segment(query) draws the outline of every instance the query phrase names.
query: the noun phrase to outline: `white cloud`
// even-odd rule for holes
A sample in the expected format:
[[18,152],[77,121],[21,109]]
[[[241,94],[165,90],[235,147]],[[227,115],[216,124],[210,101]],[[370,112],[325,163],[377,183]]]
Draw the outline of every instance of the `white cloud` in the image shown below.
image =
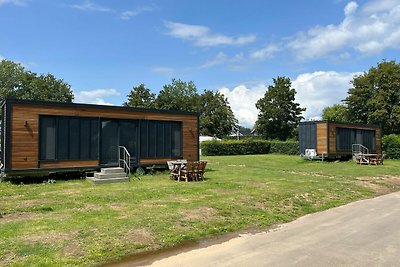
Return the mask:
[[72,8],[77,9],[83,11],[87,11],[104,12],[115,12],[113,9],[106,7],[98,5],[90,1],[84,1],[82,4],[78,5],[71,5]]
[[201,68],[207,68],[224,63],[229,60],[228,56],[224,53],[223,52],[219,52],[213,59],[206,61],[203,65],[202,63]]
[[[362,73],[341,73],[333,71],[317,71],[310,73],[305,73],[298,75],[296,79],[292,80],[292,88],[296,89],[296,100],[306,111],[302,114],[305,119],[317,119],[321,118],[323,108],[339,103],[347,96],[347,91],[351,86],[350,81],[357,75]],[[272,82],[265,84],[262,82],[250,87],[243,84],[235,87],[231,89],[226,87],[220,88],[217,90],[226,96],[236,117],[239,121],[240,125],[247,127],[253,127],[258,115],[258,111],[255,106],[256,102],[263,97],[268,87]]]
[[200,46],[208,46],[231,45],[242,45],[250,43],[255,41],[257,37],[253,34],[235,37],[212,33],[208,27],[197,25],[186,24],[168,21],[167,20],[164,24],[168,30],[168,34],[174,37],[181,39],[192,41],[195,45]]
[[7,4],[11,4],[19,6],[24,6],[28,3],[27,2],[26,0],[0,0],[0,6]]
[[296,79],[292,81],[292,88],[296,89],[296,100],[301,106],[306,108],[306,111],[302,114],[305,119],[321,118],[323,108],[339,103],[345,98],[347,97],[347,91],[351,86],[350,81],[353,80],[354,76],[362,73],[351,73],[345,72],[341,73],[333,71],[318,71],[311,73],[305,73],[298,75]]
[[250,58],[256,60],[264,60],[271,57],[281,49],[276,45],[274,44],[270,44],[265,47],[255,51],[250,54]]
[[353,2],[349,2],[345,7],[344,10],[345,16],[348,16],[354,13],[358,7],[358,4],[356,2],[352,1]]
[[374,0],[372,1],[371,1],[366,4],[365,5],[362,10],[366,13],[368,14],[372,14],[378,12],[384,12],[392,9],[397,7],[399,5],[399,1],[397,0]]
[[141,14],[145,12],[153,11],[156,7],[154,4],[152,5],[151,5],[139,7],[133,10],[127,10],[122,12],[120,18],[124,20],[128,20]]
[[152,71],[153,72],[163,74],[169,74],[169,75],[174,73],[175,71],[175,69],[174,68],[166,67],[158,66],[160,67],[155,67],[151,69]]
[[345,6],[344,11],[345,17],[341,23],[337,25],[318,26],[310,29],[305,33],[299,33],[291,39],[287,46],[288,49],[292,51],[299,60],[308,60],[325,56],[333,52],[343,52],[344,49],[353,49],[363,54],[375,54],[387,49],[395,49],[400,48],[400,1],[380,0],[378,1],[371,1],[359,9],[357,2],[350,2]]
[[97,104],[102,105],[113,105],[112,103],[108,102],[107,102],[102,98],[108,97],[121,95],[120,94],[116,89],[99,89],[84,91],[74,92],[74,96],[75,96],[74,102],[79,103]]
[[255,106],[255,104],[259,99],[263,97],[267,89],[267,87],[262,83],[258,83],[260,84],[250,87],[245,86],[247,85],[240,85],[235,87],[231,89],[224,87],[217,90],[227,98],[230,105],[234,113],[236,118],[239,120],[239,124],[246,127],[253,127],[258,115],[258,111]]

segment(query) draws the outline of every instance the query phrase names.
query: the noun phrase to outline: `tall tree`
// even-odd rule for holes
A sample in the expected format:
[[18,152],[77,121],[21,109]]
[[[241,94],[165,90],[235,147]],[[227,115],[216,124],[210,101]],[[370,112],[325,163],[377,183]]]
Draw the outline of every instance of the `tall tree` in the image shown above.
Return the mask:
[[164,86],[158,95],[155,102],[157,108],[170,110],[187,111],[195,111],[195,112],[199,110],[199,96],[197,92],[197,88],[193,82],[185,82],[179,79],[172,79],[172,83]]
[[346,106],[344,105],[338,104],[334,104],[334,105],[327,107],[324,108],[322,112],[322,119],[325,120],[337,122],[347,122],[349,121],[348,116],[348,111]]
[[302,118],[301,114],[306,108],[301,108],[299,104],[295,102],[295,98],[296,90],[291,88],[291,82],[289,78],[285,77],[278,77],[273,79],[274,85],[270,85],[263,98],[259,99],[256,104],[256,106],[259,112],[255,127],[258,134],[268,139],[273,139],[286,140],[294,135],[295,130]]
[[36,73],[29,71],[19,64],[8,60],[2,60],[0,63],[0,99],[13,98],[36,100],[54,101],[63,102],[73,102],[73,96],[70,85],[62,80],[57,78],[51,74],[43,74],[38,76]]
[[203,94],[200,95],[200,134],[203,135],[213,136],[221,138],[230,134],[232,130],[238,128],[238,122],[233,113],[229,104],[227,100],[221,93],[208,90],[204,90]]
[[26,89],[35,75],[31,72],[24,69],[24,67],[19,64],[13,62],[8,60],[1,60],[0,65],[0,97],[2,101],[6,98],[16,98],[19,92],[21,92],[25,87]]
[[361,75],[354,78],[352,82],[353,87],[348,90],[348,96],[344,101],[348,107],[350,120],[357,122],[381,125],[384,134],[400,133],[400,65],[393,61],[382,61],[375,67],[371,67],[369,71]]
[[125,106],[143,108],[154,108],[155,106],[155,101],[156,95],[153,93],[151,93],[150,89],[146,88],[144,84],[141,84],[138,86],[133,87],[131,91],[127,97],[128,97],[128,101],[123,104]]

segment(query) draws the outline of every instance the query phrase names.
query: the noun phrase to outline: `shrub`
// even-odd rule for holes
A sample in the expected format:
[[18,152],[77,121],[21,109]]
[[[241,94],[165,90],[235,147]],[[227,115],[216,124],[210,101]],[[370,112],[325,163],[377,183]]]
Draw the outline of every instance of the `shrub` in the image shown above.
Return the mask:
[[201,147],[202,151],[202,155],[209,156],[234,155],[261,154],[278,153],[295,155],[298,154],[299,148],[298,142],[294,141],[289,141],[285,142],[279,141],[255,140],[250,139],[248,140],[235,140],[213,141],[208,141],[202,142]]
[[382,149],[386,155],[388,157],[386,158],[399,159],[400,157],[400,135],[391,134],[391,135],[384,136],[382,139]]
[[271,144],[270,153],[275,153],[293,155],[298,155],[299,153],[299,142],[297,141],[284,141],[286,142],[280,141],[271,141],[270,144]]
[[269,153],[270,145],[268,141],[262,140],[247,140],[243,141],[239,140],[235,141],[236,140],[227,140],[225,141],[208,141],[202,142],[201,147],[203,155],[211,156],[224,155],[235,155],[258,154],[265,154]]

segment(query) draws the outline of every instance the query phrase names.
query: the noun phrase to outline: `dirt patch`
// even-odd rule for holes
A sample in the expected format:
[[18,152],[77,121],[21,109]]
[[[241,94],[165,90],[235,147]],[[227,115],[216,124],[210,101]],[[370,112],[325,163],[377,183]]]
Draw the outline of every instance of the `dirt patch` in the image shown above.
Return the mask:
[[231,194],[232,192],[232,190],[220,188],[216,189],[210,189],[206,190],[207,193],[216,194]]
[[290,174],[306,176],[315,177],[319,177],[332,178],[330,179],[337,178],[334,176],[321,174],[319,173],[308,172],[296,171],[282,171],[282,172]]
[[376,194],[381,195],[389,193],[395,191],[400,188],[400,176],[395,176],[385,175],[387,176],[369,177],[357,177],[356,179],[356,183],[361,186],[369,189],[375,192]]
[[0,266],[10,266],[14,263],[18,263],[23,262],[23,261],[25,257],[21,256],[18,256],[13,253],[7,253],[9,254],[2,255],[0,258]]
[[54,200],[46,199],[30,199],[28,200],[19,200],[17,206],[23,208],[27,208],[34,207],[39,205],[44,204],[54,203]]
[[29,212],[21,212],[19,213],[3,214],[0,218],[0,223],[4,223],[13,222],[24,220],[36,219],[36,218],[40,217],[40,215],[35,213]]
[[84,212],[89,211],[99,211],[103,209],[103,207],[98,205],[87,203],[82,207],[78,208],[73,208],[72,210]]
[[226,165],[229,167],[246,167],[246,165],[234,165],[230,164],[232,165]]
[[65,241],[74,239],[77,233],[78,232],[64,232],[50,231],[49,231],[37,234],[29,235],[20,238],[25,242],[31,244],[40,243],[48,245],[63,242]]
[[119,211],[123,211],[127,209],[127,205],[124,203],[112,203],[108,205],[108,207],[114,210]]
[[66,219],[71,217],[71,215],[67,214],[52,213],[48,214],[37,213],[29,212],[17,212],[19,213],[3,214],[0,218],[0,224],[3,223],[7,223],[14,222],[31,220],[40,219],[58,219],[56,220]]
[[309,193],[305,193],[303,194],[299,194],[295,195],[295,198],[303,201],[310,201],[310,199],[311,195]]
[[125,237],[128,241],[140,244],[154,244],[155,240],[154,235],[153,237],[152,233],[145,229],[136,229],[128,231]]
[[[79,195],[81,194],[81,190],[79,189],[63,189],[65,190],[60,190],[45,192],[41,193],[41,195],[73,195]],[[77,185],[79,185],[78,183]]]
[[210,221],[216,218],[216,213],[214,209],[209,207],[199,207],[199,208],[188,210],[181,212],[183,220],[192,221]]
[[82,257],[86,255],[82,250],[78,241],[74,240],[72,241],[67,243],[63,248],[60,253],[61,256],[64,257]]

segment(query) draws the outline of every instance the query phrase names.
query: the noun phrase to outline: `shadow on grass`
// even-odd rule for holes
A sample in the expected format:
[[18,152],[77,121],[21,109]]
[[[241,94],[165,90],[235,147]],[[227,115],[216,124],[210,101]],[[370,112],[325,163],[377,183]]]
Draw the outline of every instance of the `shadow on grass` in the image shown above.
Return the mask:
[[43,176],[14,176],[8,177],[4,180],[10,182],[13,184],[29,184],[50,183],[55,183],[58,181],[77,180],[81,180],[86,178],[86,173],[78,172],[71,172],[69,173],[55,173]]

